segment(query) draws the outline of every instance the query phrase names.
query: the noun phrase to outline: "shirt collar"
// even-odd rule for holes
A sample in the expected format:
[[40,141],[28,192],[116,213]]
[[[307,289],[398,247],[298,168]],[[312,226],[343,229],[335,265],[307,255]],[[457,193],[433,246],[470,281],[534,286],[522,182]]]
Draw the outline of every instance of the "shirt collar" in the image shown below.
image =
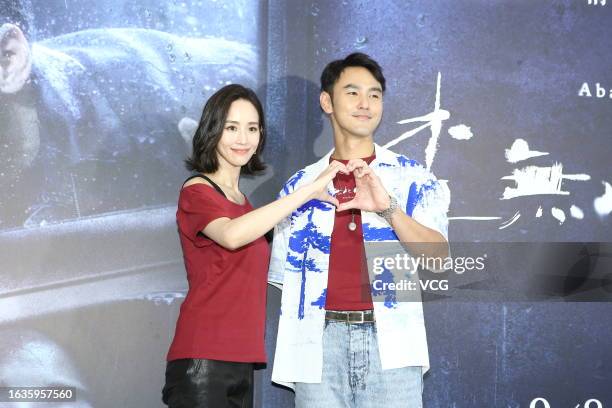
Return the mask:
[[374,146],[375,146],[376,158],[370,163],[370,167],[391,166],[395,167],[399,166],[398,155],[395,153],[375,143]]
[[[376,158],[370,163],[370,167],[374,168],[381,167],[396,167],[400,166],[397,154],[375,143],[374,142]],[[308,169],[308,173],[319,175],[329,164],[329,160],[334,150],[333,147],[328,153],[323,156],[320,160],[312,164]]]

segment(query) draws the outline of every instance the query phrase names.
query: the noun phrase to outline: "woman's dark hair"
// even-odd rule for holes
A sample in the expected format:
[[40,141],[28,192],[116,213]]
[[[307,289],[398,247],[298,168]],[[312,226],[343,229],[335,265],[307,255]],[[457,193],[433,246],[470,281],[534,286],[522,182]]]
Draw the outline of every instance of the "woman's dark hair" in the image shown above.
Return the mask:
[[238,84],[231,84],[220,89],[211,96],[206,103],[197,129],[193,138],[193,144],[192,155],[184,161],[188,170],[204,173],[214,173],[219,166],[216,148],[223,133],[228,113],[233,102],[237,100],[245,100],[251,103],[257,111],[259,116],[260,138],[256,151],[247,164],[241,168],[241,174],[254,174],[266,168],[261,157],[266,137],[266,129],[262,105],[253,90]]
[[386,81],[381,68],[377,62],[364,53],[352,53],[343,59],[330,62],[324,69],[321,75],[320,81],[321,83],[321,91],[325,91],[330,95],[332,95],[334,85],[338,80],[344,70],[349,67],[362,67],[368,70],[377,81],[381,84],[382,90],[384,93]]

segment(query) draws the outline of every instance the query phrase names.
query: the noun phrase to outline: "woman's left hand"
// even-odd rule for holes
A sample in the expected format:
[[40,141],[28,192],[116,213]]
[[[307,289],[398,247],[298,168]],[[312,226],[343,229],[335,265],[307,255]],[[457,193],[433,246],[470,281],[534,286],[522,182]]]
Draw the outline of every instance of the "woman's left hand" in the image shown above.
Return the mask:
[[310,186],[313,190],[311,194],[311,198],[331,203],[337,207],[340,205],[338,200],[329,193],[327,188],[330,182],[335,178],[337,173],[340,172],[346,174],[350,173],[347,168],[343,163],[334,160],[330,164],[312,183]]

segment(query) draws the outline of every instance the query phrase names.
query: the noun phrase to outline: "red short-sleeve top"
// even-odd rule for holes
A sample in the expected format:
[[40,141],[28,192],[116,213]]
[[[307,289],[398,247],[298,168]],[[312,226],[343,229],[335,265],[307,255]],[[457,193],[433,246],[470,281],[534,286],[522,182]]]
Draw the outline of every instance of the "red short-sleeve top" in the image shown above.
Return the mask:
[[213,188],[205,184],[198,183],[182,188],[178,202],[177,221],[189,288],[185,299],[181,307],[174,338],[167,356],[168,361],[184,358],[197,358],[241,362],[266,362],[264,340],[266,305],[266,284],[270,250],[265,238],[261,237],[251,243],[233,251],[226,249],[204,236],[201,232],[211,221],[223,217],[236,218],[254,209],[247,200],[242,206],[227,199]]

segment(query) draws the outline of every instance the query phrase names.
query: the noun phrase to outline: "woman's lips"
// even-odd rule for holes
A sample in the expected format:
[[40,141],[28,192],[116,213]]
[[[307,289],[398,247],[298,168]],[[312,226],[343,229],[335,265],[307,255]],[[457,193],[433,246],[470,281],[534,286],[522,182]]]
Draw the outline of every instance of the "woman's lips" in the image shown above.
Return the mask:
[[245,155],[249,153],[250,151],[250,149],[238,149],[232,148],[231,150],[236,154],[241,155]]

